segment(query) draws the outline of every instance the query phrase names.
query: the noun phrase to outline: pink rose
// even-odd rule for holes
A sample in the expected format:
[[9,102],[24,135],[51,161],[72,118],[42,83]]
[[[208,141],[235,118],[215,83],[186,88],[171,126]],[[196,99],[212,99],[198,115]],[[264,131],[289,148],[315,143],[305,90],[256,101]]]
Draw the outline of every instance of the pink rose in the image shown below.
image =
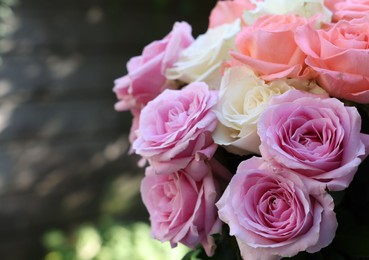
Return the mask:
[[301,175],[307,185],[316,185],[315,182],[319,182],[323,187],[327,186],[329,190],[342,190],[349,186],[359,165],[368,154],[367,150],[369,146],[369,136],[360,133],[361,123],[361,117],[355,107],[346,107],[338,99],[319,96],[296,90],[292,90],[272,99],[270,105],[260,117],[258,124],[258,131],[261,141],[260,149],[263,157],[278,166],[290,169]]
[[217,188],[218,184],[213,175],[210,166],[203,162],[205,171],[205,175],[202,179],[196,180],[190,176],[198,174],[194,173],[188,174],[188,172],[183,170],[170,174],[160,175],[156,175],[154,170],[150,166],[146,171],[146,175],[141,184],[141,193],[143,201],[149,212],[153,237],[163,242],[170,241],[173,248],[179,242],[193,249],[201,242],[206,252],[209,256],[213,254],[215,247],[214,240],[212,234],[220,233],[221,229],[221,223],[217,215],[215,203],[218,198],[217,193]]
[[209,28],[211,28],[222,25],[226,23],[231,23],[235,21],[236,19],[241,18],[244,11],[253,9],[255,6],[249,2],[251,1],[249,0],[231,0],[229,1],[218,1],[216,5],[211,12],[209,19]]
[[219,209],[218,213],[221,220],[228,224],[230,228],[230,234],[236,237],[243,259],[260,259],[267,260],[294,256],[300,251],[305,251],[313,253],[330,244],[334,237],[337,226],[333,200],[329,194],[324,192],[315,194],[310,192],[298,176],[285,169],[278,171],[268,167],[261,158],[254,157],[241,163],[235,174],[221,198],[216,204]]
[[297,77],[302,75],[304,67],[304,60],[306,56],[299,48],[295,41],[295,32],[297,28],[307,23],[307,19],[294,15],[265,15],[256,20],[252,26],[246,27],[241,31],[236,39],[236,46],[239,52],[231,52],[233,58],[251,67],[256,72],[260,74],[262,79],[266,80],[270,80],[287,77]]
[[361,18],[369,15],[369,0],[345,0],[347,1],[340,2],[336,4],[335,5],[335,10],[333,18],[334,21],[345,20],[351,20],[357,18]]
[[122,111],[132,109],[141,109],[148,102],[153,99],[168,86],[165,74],[166,70],[171,67],[176,62],[181,51],[191,44],[194,40],[191,34],[191,26],[184,22],[178,23],[178,22],[174,24],[173,29],[165,38],[159,41],[155,41],[145,47],[141,56],[133,57],[127,64],[128,75],[122,77],[116,80],[115,81],[114,91],[119,99],[115,106],[115,110]]
[[209,91],[206,83],[197,83],[195,82],[180,90],[171,90],[167,89],[156,98],[147,104],[141,112],[138,133],[138,137],[133,144],[133,148],[136,153],[149,160],[150,164],[158,174],[175,172],[188,166],[191,161],[207,160],[212,157],[217,147],[212,138],[212,133],[216,126],[217,120],[212,108],[217,103],[217,91]]
[[308,25],[299,28],[296,34],[296,40],[301,49],[307,54],[306,64],[319,74],[317,78],[320,85],[331,95],[335,97],[342,98],[361,103],[369,103],[369,61],[368,57],[369,47],[369,16],[364,18],[347,21],[343,20],[325,29],[316,30]]
[[324,0],[324,4],[327,8],[333,12],[336,10],[335,5],[338,3],[345,1],[346,0]]

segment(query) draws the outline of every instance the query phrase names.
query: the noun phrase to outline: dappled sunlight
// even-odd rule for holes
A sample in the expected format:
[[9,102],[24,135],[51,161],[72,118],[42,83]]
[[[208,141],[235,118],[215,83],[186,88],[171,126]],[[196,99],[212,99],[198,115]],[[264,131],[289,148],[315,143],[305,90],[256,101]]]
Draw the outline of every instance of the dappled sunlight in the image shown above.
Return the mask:
[[89,202],[94,197],[92,193],[92,191],[84,190],[80,190],[82,191],[78,191],[72,192],[66,195],[62,202],[61,207],[65,212],[68,212],[72,210],[75,210],[81,207]]
[[106,147],[104,151],[104,155],[106,159],[112,161],[116,159],[120,156],[123,156],[127,151],[129,145],[128,140],[128,136],[123,136],[115,142],[110,144]]
[[12,87],[11,81],[3,79],[5,80],[0,80],[0,97],[1,97],[7,94],[11,91]]
[[126,213],[132,209],[137,203],[136,197],[139,196],[139,189],[140,185],[143,175],[141,174],[132,175],[128,173],[123,173],[121,177],[119,177],[113,181],[102,202],[101,209],[103,213],[110,214],[122,214]]
[[[10,123],[10,119],[12,115],[18,104],[17,100],[11,99],[13,100],[4,100],[0,105],[0,136],[3,129],[5,129]],[[0,84],[0,88],[2,88],[4,94],[10,91],[11,87],[11,83],[8,81],[3,81],[1,86]]]
[[81,55],[77,54],[66,57],[62,57],[52,56],[47,57],[46,62],[47,66],[51,73],[53,77],[57,78],[63,78],[68,76],[76,72],[76,71],[81,64],[82,59]]
[[39,135],[46,136],[54,136],[58,134],[65,124],[65,123],[60,117],[56,116],[56,117],[51,119],[47,122],[45,124],[42,128],[38,133]]
[[14,171],[18,174],[11,176],[13,181],[7,184],[12,184],[12,187],[5,187],[5,190],[10,191],[23,191],[32,188],[36,181],[36,166],[42,163],[49,154],[49,149],[45,146],[36,146],[20,151],[21,148],[7,149],[8,153],[13,159],[13,167],[12,172],[4,172],[0,174],[11,175]]
[[36,185],[35,183],[35,189],[34,189],[37,195],[42,196],[46,196],[50,194],[54,191],[61,185],[66,181],[64,180],[70,176],[66,175],[64,170],[62,169],[55,169],[51,172],[41,180],[40,179]]
[[108,144],[103,151],[98,152],[92,157],[90,161],[91,165],[96,166],[94,167],[99,167],[111,161],[117,160],[118,158],[126,155],[128,150],[129,145],[128,141],[128,137],[127,135],[123,135],[117,140],[113,142]]

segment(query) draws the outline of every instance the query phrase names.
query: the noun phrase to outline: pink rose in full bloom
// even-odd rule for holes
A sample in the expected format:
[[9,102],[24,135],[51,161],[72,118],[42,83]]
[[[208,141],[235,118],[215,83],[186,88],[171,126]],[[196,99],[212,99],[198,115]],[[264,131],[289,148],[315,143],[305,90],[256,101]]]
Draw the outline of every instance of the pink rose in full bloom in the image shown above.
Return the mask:
[[236,39],[236,46],[239,52],[231,52],[232,57],[240,62],[250,66],[255,72],[259,73],[262,79],[266,80],[270,80],[287,77],[297,77],[302,75],[305,66],[304,61],[306,56],[295,42],[295,32],[298,27],[307,24],[307,19],[299,16],[291,15],[265,15],[256,20],[252,26],[246,27],[240,32]]
[[301,49],[307,54],[306,64],[316,71],[318,75],[317,79],[320,85],[332,96],[346,99],[360,103],[369,103],[369,16],[358,19],[354,19],[349,21],[343,20],[324,29],[316,30],[309,25],[300,27],[296,33],[296,40]]
[[148,102],[153,99],[168,86],[167,80],[165,76],[166,70],[172,66],[176,62],[181,51],[190,45],[194,40],[191,34],[191,26],[185,22],[178,22],[174,24],[173,29],[164,39],[152,42],[152,43],[145,47],[141,56],[131,58],[127,64],[127,68],[128,74],[116,80],[115,81],[114,91],[119,99],[115,106],[115,110],[122,111],[132,109],[141,109]]
[[228,1],[218,1],[216,5],[211,12],[209,19],[209,28],[212,28],[227,23],[231,23],[235,21],[236,19],[241,18],[244,11],[253,9],[256,6],[252,4],[251,5],[250,0],[232,0]]
[[268,166],[262,158],[254,157],[241,163],[220,200],[216,203],[220,219],[229,225],[231,235],[236,237],[243,259],[257,259],[268,260],[294,256],[301,251],[313,253],[330,244],[334,238],[337,225],[333,200],[329,194],[323,191],[319,193],[311,193],[304,184],[298,175],[292,173],[287,169],[282,168],[278,171]]
[[334,5],[335,9],[335,10],[333,18],[334,21],[345,20],[349,20],[357,18],[361,18],[369,15],[369,0],[345,0],[347,1],[340,2]]
[[220,233],[221,229],[221,222],[218,217],[215,203],[218,198],[218,184],[216,179],[207,163],[203,162],[204,167],[200,167],[206,172],[199,174],[205,176],[197,181],[191,177],[197,173],[189,173],[185,170],[181,170],[172,174],[156,175],[154,169],[148,167],[146,171],[146,175],[141,184],[141,193],[143,201],[149,212],[153,237],[163,242],[169,241],[173,247],[179,242],[193,249],[201,243],[209,256],[213,254],[215,247],[214,240],[212,234]]
[[329,190],[342,190],[348,187],[361,162],[368,155],[369,136],[361,133],[361,119],[360,115],[355,107],[346,107],[342,102],[335,98],[329,98],[295,90],[290,90],[283,94],[272,98],[270,105],[259,118],[258,131],[261,141],[260,150],[263,158],[279,166],[292,170],[301,175],[308,186],[315,186],[318,181],[323,187],[327,186]]
[[136,153],[147,159],[158,174],[170,173],[187,167],[190,162],[195,163],[201,160],[206,160],[212,157],[217,147],[212,138],[212,133],[216,126],[217,122],[216,115],[212,111],[212,107],[217,103],[217,91],[210,91],[205,83],[201,83],[195,82],[180,90],[166,90],[145,106],[141,112],[138,131],[137,132],[138,137],[133,144],[133,148]]

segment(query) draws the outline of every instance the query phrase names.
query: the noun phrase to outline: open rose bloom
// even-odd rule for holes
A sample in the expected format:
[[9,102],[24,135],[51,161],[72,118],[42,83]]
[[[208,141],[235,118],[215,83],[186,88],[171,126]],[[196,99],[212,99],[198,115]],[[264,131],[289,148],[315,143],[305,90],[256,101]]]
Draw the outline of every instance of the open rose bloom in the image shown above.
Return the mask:
[[230,226],[230,234],[236,237],[244,259],[278,259],[283,256],[288,257],[295,255],[302,250],[310,252],[315,252],[328,245],[333,239],[337,225],[335,214],[333,210],[334,204],[332,198],[324,192],[313,194],[296,174],[292,174],[286,169],[276,171],[269,167],[263,159],[254,157],[241,163],[222,197],[217,203],[220,218]]
[[193,39],[190,25],[185,22],[177,22],[170,33],[160,41],[155,41],[144,48],[142,55],[132,58],[127,64],[128,74],[115,81],[114,91],[119,99],[115,107],[118,111],[129,110],[133,116],[129,140],[132,145],[129,151],[141,157],[140,166],[146,167],[141,186],[141,196],[150,216],[152,237],[162,242],[168,242],[174,248],[179,242],[194,250],[189,252],[185,259],[206,259],[214,254],[217,259],[265,260],[296,256],[300,259],[369,259],[369,176],[367,155],[369,151],[369,0],[231,0],[216,2],[209,16],[209,25],[205,32]]
[[244,28],[237,37],[236,44],[238,51],[232,53],[233,58],[251,67],[266,80],[270,80],[289,77],[298,77],[303,75],[304,63],[305,55],[295,41],[295,33],[297,28],[307,23],[306,19],[302,17],[294,15],[267,15],[261,17],[252,25]]
[[296,38],[298,45],[307,56],[305,60],[306,64],[315,72],[318,83],[330,94],[335,97],[342,98],[356,102],[365,104],[369,103],[369,62],[367,58],[369,50],[369,15],[362,18],[347,21],[343,19],[335,24],[326,25],[326,27],[317,30],[308,25],[300,27],[297,31]]
[[204,176],[197,180],[191,177],[192,173],[187,170],[182,170],[169,174],[161,175],[157,175],[153,169],[149,167],[146,171],[146,177],[142,180],[141,191],[143,200],[150,214],[150,218],[152,227],[152,235],[160,241],[169,241],[173,247],[180,242],[194,249],[200,243],[203,245],[208,255],[212,255],[215,248],[214,238],[210,235],[221,232],[221,223],[217,215],[215,203],[218,198],[217,189],[219,186],[210,166],[204,163],[203,170]]
[[309,182],[316,181],[325,186],[330,190],[341,190],[348,187],[362,159],[367,156],[369,140],[368,136],[360,133],[361,123],[361,118],[355,107],[346,107],[338,99],[314,95],[298,91],[290,91],[280,96],[275,97],[261,117],[258,126],[258,133],[261,139],[261,154],[266,160],[291,170],[307,178]]
[[217,98],[217,91],[209,91],[207,85],[203,83],[192,83],[185,88],[178,90],[166,90],[146,106],[142,111],[140,116],[139,127],[136,133],[138,137],[133,144],[133,148],[136,153],[148,159],[157,174],[163,174],[173,172],[185,168],[194,161],[207,159],[211,159],[217,147],[214,143],[211,135],[216,126],[216,117],[214,113],[211,109],[216,104]]

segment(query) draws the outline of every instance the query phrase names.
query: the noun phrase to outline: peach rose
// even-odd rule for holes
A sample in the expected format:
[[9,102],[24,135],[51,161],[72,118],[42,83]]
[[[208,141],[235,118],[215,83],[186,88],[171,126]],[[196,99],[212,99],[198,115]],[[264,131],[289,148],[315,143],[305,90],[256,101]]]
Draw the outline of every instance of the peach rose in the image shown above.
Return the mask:
[[369,0],[346,0],[346,1],[335,4],[335,8],[334,17],[333,16],[334,21],[345,20],[351,20],[357,18],[361,18],[369,15]]
[[250,3],[250,0],[235,0],[233,1],[218,1],[216,5],[211,12],[209,19],[209,27],[212,28],[227,23],[231,23],[238,19],[242,17],[244,10],[249,10],[254,8],[254,5]]
[[335,24],[330,25],[328,28],[317,30],[308,25],[299,28],[296,33],[296,40],[302,51],[308,54],[305,63],[318,73],[317,79],[318,83],[331,95],[338,98],[342,98],[356,102],[363,103],[369,103],[369,17],[362,18],[348,21],[342,20]]
[[324,5],[330,10],[334,12],[336,10],[335,5],[338,3],[346,1],[344,0],[324,0]]
[[255,72],[259,73],[262,79],[266,80],[270,80],[287,77],[297,77],[302,75],[304,68],[304,60],[306,56],[295,42],[295,32],[298,27],[307,24],[307,19],[293,15],[267,15],[258,19],[253,26],[246,27],[241,31],[236,39],[236,46],[239,52],[230,52],[234,59],[251,67]]

